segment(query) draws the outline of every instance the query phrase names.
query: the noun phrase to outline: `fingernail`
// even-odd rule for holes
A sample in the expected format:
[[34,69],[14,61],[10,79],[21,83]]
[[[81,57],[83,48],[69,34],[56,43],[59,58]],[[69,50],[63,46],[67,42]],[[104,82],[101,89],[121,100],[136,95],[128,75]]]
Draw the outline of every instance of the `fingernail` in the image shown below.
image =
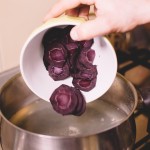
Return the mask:
[[79,40],[79,37],[76,30],[74,29],[72,29],[70,33],[72,39],[75,40]]

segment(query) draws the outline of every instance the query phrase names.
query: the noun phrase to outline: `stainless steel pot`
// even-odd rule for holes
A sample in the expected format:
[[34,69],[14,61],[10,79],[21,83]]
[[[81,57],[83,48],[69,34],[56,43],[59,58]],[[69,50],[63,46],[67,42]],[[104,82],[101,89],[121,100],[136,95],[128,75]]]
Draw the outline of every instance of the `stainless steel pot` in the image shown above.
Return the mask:
[[5,84],[1,90],[0,97],[0,106],[2,119],[1,122],[1,138],[2,148],[5,150],[117,150],[126,150],[132,149],[135,141],[135,126],[134,122],[133,113],[136,108],[138,101],[138,95],[136,90],[133,85],[122,76],[118,73],[110,89],[101,97],[93,102],[87,104],[87,108],[85,113],[79,117],[70,115],[68,116],[62,116],[58,114],[52,109],[51,104],[39,98],[30,91],[24,82],[20,74],[17,74]]

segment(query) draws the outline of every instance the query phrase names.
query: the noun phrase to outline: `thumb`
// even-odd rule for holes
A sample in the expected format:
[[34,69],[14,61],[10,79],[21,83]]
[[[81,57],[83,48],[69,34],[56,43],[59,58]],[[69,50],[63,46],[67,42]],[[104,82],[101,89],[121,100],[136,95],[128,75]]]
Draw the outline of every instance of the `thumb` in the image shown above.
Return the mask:
[[89,20],[83,23],[72,28],[71,32],[70,33],[72,39],[75,40],[79,41],[83,40],[87,40],[95,37],[98,36],[104,35],[110,32],[111,31],[109,26],[107,22],[106,23],[105,19],[99,18],[97,18],[93,20]]

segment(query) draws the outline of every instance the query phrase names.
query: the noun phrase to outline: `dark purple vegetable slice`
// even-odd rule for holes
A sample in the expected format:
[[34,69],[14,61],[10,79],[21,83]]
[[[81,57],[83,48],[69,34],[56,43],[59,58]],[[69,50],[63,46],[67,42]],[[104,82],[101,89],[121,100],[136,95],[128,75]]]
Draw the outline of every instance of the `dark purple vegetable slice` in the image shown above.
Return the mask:
[[57,67],[52,64],[49,65],[48,68],[49,75],[53,78],[53,80],[57,81],[65,79],[70,76],[69,67],[67,63],[65,63],[63,67]]
[[73,27],[73,26],[70,25],[70,26],[65,27],[63,30],[63,35],[62,40],[61,40],[64,45],[69,43],[73,43],[78,41],[75,41],[71,38],[70,33],[70,32]]
[[65,45],[70,55],[71,54],[72,54],[79,48],[77,43],[69,43]]
[[[80,91],[75,89],[75,88],[62,84],[61,86],[60,86],[56,89],[55,90],[52,94],[50,98],[50,101],[52,105],[54,110],[59,113],[63,115],[67,115],[71,114],[76,115],[81,115],[85,110],[85,103],[84,105],[85,101],[84,98],[81,92]],[[82,107],[79,107],[80,102],[82,103]]]
[[49,57],[48,53],[44,52],[43,59],[44,65],[46,69],[47,71],[48,69],[49,64],[50,66],[48,55]]
[[54,42],[58,42],[60,38],[61,38],[63,34],[63,30],[60,28],[51,28],[53,29],[49,29],[44,35],[42,41],[42,45],[44,46],[44,50],[47,50],[47,46],[48,48],[49,46],[50,45]]
[[73,111],[73,115],[79,116],[83,114],[85,112],[86,108],[86,102],[83,95],[82,94],[80,90],[75,88],[75,92],[78,99],[78,102],[74,112]]
[[67,57],[68,53],[67,55],[67,51],[66,49],[62,44],[58,43],[54,43],[50,46],[49,46],[47,51],[45,52],[43,57],[44,61],[50,63],[48,64],[52,63],[56,66],[58,67],[62,67],[66,61]]
[[91,48],[92,44],[93,46],[94,40],[92,39],[88,40],[81,41],[79,42],[81,46],[81,47],[86,48]]
[[70,70],[70,74],[75,74],[77,71],[77,63],[79,52],[81,50],[77,49],[74,51],[74,53],[69,54],[68,62]]
[[91,80],[85,79],[83,79],[73,78],[73,81],[72,82],[75,87],[83,91],[87,92],[91,90],[95,87],[97,78],[96,77]]
[[90,49],[84,48],[81,52],[78,58],[79,63],[80,63],[87,68],[90,68],[93,64],[93,63],[95,56],[95,51],[92,49]]
[[73,25],[69,25],[67,26],[63,29],[64,33],[65,34],[66,34],[70,33],[71,29],[75,26]]
[[84,68],[83,66],[81,70],[81,65],[80,67],[78,71],[79,72],[74,73],[76,74],[71,74],[73,78],[84,79],[91,80],[97,76],[97,74],[98,74],[96,65],[94,65],[89,68]]
[[50,99],[50,101],[55,111],[63,115],[71,114],[74,110],[76,106],[78,101],[77,102],[77,98],[74,92],[73,88],[63,84],[64,85],[62,85],[56,89],[55,90],[51,96]]

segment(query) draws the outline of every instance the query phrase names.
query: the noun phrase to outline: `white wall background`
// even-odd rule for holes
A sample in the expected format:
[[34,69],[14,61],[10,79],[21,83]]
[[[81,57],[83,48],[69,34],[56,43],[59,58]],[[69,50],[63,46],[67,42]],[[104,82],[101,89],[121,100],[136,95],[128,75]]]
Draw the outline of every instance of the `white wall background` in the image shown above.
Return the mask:
[[25,41],[31,32],[37,27],[42,24],[42,21],[48,10],[49,10],[56,0],[0,0],[0,72],[4,71],[16,66],[19,66],[19,58],[21,49]]

